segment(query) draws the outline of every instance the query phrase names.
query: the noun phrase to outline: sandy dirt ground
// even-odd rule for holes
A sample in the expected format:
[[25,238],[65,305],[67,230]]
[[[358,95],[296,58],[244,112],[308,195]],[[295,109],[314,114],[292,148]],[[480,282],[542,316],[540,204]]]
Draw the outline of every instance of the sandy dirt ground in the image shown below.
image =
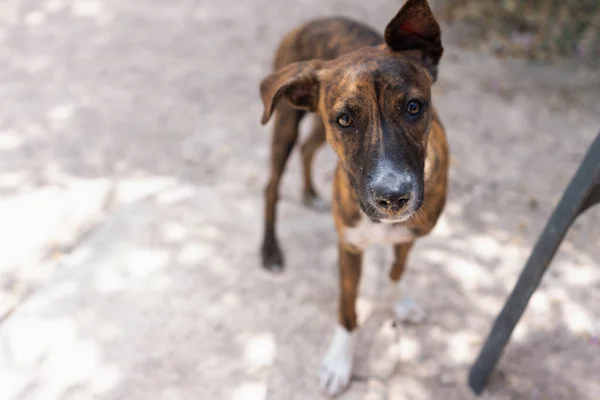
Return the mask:
[[[333,329],[337,297],[336,240],[331,217],[302,207],[300,197],[300,164],[297,152],[293,153],[281,192],[280,237],[287,261],[286,273],[275,276],[260,270],[257,252],[262,231],[262,188],[266,180],[270,128],[258,125],[262,110],[257,83],[268,73],[275,44],[287,30],[312,17],[339,14],[361,19],[382,30],[401,5],[401,1],[305,0],[299,2],[215,0],[5,0],[0,3],[0,369],[0,399],[143,399],[320,399],[317,370]],[[500,60],[459,48],[456,27],[443,26],[446,49],[434,98],[447,130],[452,152],[451,185],[447,208],[434,233],[419,242],[410,257],[407,278],[428,318],[423,324],[391,328],[389,306],[381,293],[390,259],[389,248],[368,249],[359,305],[361,324],[354,382],[341,399],[451,400],[473,398],[466,385],[466,374],[546,220],[600,126],[600,74],[566,62],[556,66],[536,66],[517,60]],[[595,208],[574,225],[522,320],[483,399],[600,399],[600,209]],[[315,160],[318,189],[329,199],[335,155],[325,147]]]

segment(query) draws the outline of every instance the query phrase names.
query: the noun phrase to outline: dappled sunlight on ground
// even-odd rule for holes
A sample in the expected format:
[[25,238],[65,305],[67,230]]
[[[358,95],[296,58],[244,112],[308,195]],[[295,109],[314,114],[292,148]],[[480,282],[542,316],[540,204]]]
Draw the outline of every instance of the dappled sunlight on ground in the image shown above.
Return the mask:
[[[250,292],[242,293],[233,289],[243,264],[232,265],[232,253],[221,244],[228,239],[219,227],[219,220],[227,216],[216,201],[204,205],[214,204],[213,213],[183,218],[207,195],[218,195],[213,191],[191,190],[180,184],[156,192],[130,205],[124,205],[84,243],[62,261],[52,285],[43,288],[4,323],[0,331],[2,370],[2,378],[14,383],[7,387],[3,398],[17,398],[25,392],[34,397],[63,398],[65,394],[120,396],[121,387],[133,377],[175,368],[174,382],[167,376],[152,388],[134,388],[142,393],[146,390],[164,389],[162,385],[176,385],[181,380],[199,383],[190,393],[211,393],[212,387],[205,387],[204,379],[198,381],[196,374],[209,375],[224,382],[213,398],[226,398],[225,393],[237,396],[266,392],[265,369],[272,364],[276,353],[275,338],[269,329],[248,329],[261,313],[252,306],[247,314],[223,322],[223,316],[240,314],[238,310],[251,302]],[[232,388],[225,384],[230,372],[246,374],[246,383]],[[110,361],[122,359],[127,354],[128,362],[116,368]],[[158,344],[147,348],[148,339]],[[239,323],[245,321],[246,328],[239,329]],[[182,340],[192,342],[179,346]],[[269,307],[263,307],[264,316]]]
[[[270,68],[272,51],[284,32],[307,18],[335,13],[357,17],[381,29],[400,4],[385,2],[302,2],[291,11],[286,2],[191,1],[6,0],[0,4],[0,53],[3,57],[0,125],[0,399],[39,399],[319,399],[317,371],[335,323],[338,284],[336,236],[330,215],[313,212],[300,205],[300,159],[294,151],[282,185],[279,232],[287,263],[285,273],[273,276],[258,267],[258,248],[262,232],[262,189],[268,170],[270,128],[261,127],[258,83]],[[578,68],[533,66],[514,60],[501,61],[455,48],[450,29],[439,80],[435,87],[436,104],[448,132],[452,154],[451,186],[446,210],[432,235],[419,241],[410,256],[407,277],[414,296],[428,316],[422,324],[393,326],[386,292],[390,250],[376,247],[367,251],[358,309],[361,326],[353,384],[342,399],[469,399],[466,373],[514,283],[539,232],[599,126],[599,75]],[[598,383],[600,319],[600,209],[592,209],[574,225],[516,331],[483,399],[600,399]],[[334,154],[326,147],[316,158],[316,185],[323,197],[330,198]]]

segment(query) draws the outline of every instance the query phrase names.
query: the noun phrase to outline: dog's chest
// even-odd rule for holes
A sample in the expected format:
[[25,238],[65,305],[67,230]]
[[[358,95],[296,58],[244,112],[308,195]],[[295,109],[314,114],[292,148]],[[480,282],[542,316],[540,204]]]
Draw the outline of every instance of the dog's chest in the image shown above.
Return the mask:
[[345,230],[345,238],[346,242],[362,249],[364,249],[371,244],[394,244],[410,242],[415,239],[415,234],[410,230],[403,226],[383,223],[375,223],[367,218],[362,218],[360,222],[355,226]]

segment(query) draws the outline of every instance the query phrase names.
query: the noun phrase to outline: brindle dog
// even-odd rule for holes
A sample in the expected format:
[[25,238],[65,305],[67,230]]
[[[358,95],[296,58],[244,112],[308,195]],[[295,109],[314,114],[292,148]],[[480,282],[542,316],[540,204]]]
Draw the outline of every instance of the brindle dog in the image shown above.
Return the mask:
[[[361,271],[363,250],[371,243],[388,243],[394,245],[395,259],[389,274],[392,282],[398,286],[408,254],[415,240],[431,231],[443,209],[447,190],[448,150],[444,131],[431,101],[431,87],[437,77],[438,64],[443,53],[440,28],[425,0],[408,0],[387,26],[383,37],[367,26],[347,19],[333,18],[310,22],[289,33],[282,41],[275,58],[275,72],[261,82],[260,89],[264,106],[263,125],[275,111],[275,124],[272,141],[271,177],[266,190],[265,229],[262,256],[263,267],[273,271],[283,270],[283,259],[275,233],[276,205],[280,180],[288,157],[297,139],[299,122],[306,112],[317,113],[312,133],[302,147],[304,182],[304,201],[310,205],[321,205],[311,180],[311,164],[316,150],[327,140],[339,158],[334,183],[333,210],[339,241],[340,296],[338,325],[330,348],[322,364],[321,381],[323,389],[331,395],[338,393],[349,383],[352,367],[354,332],[357,325],[355,304]],[[396,302],[396,315],[403,320],[419,310],[407,296]]]

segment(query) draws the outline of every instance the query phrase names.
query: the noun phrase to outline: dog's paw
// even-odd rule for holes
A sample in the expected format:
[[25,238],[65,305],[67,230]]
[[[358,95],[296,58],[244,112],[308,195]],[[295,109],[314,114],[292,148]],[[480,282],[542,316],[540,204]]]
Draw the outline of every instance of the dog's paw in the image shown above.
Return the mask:
[[326,201],[317,195],[309,194],[304,194],[303,202],[306,207],[322,213],[331,211],[331,204]]
[[352,371],[354,342],[351,334],[340,326],[338,326],[329,349],[321,364],[320,375],[320,387],[323,392],[330,396],[335,396],[342,392],[348,385],[350,381]]
[[275,243],[264,243],[261,250],[262,265],[265,269],[271,272],[277,273],[281,273],[284,269],[284,261],[283,256],[277,244]]
[[412,297],[407,296],[402,299],[394,304],[394,312],[396,321],[403,323],[409,323],[418,324],[423,322],[426,318],[426,314],[420,306],[416,303]]
[[321,362],[320,379],[320,384],[321,390],[330,396],[335,396],[342,392],[348,385],[350,381],[352,366],[352,360],[338,354],[336,357],[327,357]]

